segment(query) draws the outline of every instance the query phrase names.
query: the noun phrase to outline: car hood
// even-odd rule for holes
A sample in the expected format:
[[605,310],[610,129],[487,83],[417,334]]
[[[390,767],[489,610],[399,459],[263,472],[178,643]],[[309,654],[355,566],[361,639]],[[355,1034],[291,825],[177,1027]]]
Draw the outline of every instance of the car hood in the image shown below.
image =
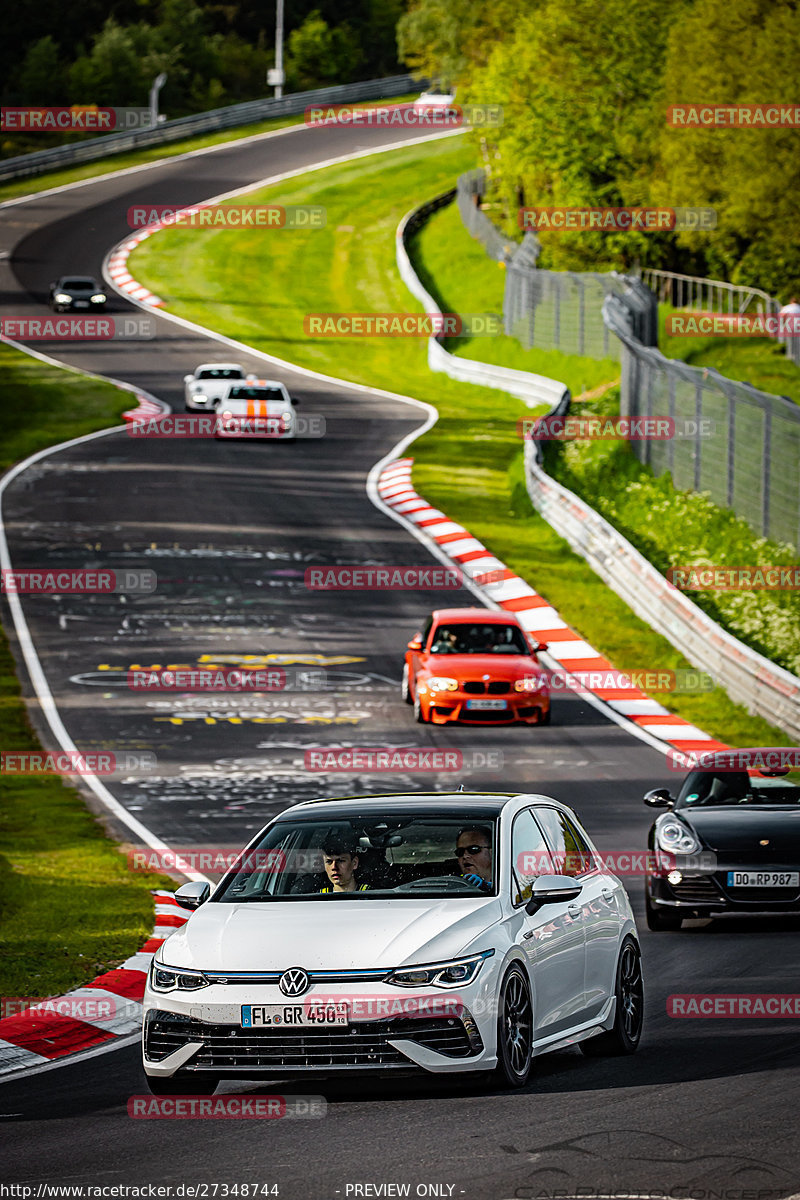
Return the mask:
[[[756,853],[774,858],[775,853],[785,852],[800,857],[800,808],[774,808],[761,805],[746,806],[714,807],[677,810],[676,814],[693,827],[709,849],[719,852],[752,850]],[[766,848],[759,844],[763,840],[768,840],[769,844]]]
[[220,416],[224,411],[236,416],[243,415],[253,417],[278,416],[292,408],[292,404],[280,399],[276,400],[252,399],[235,399],[225,399],[221,407]]
[[[442,960],[460,955],[486,929],[501,917],[499,898],[457,900],[451,897],[445,900],[313,900],[269,901],[262,903],[207,903],[191,915],[187,924],[170,937],[163,950],[163,960],[173,966],[213,971],[282,970],[298,965],[308,970],[346,970],[391,967]],[[475,949],[491,948],[482,942]]]
[[457,654],[429,655],[425,668],[432,674],[454,675],[461,679],[479,680],[485,673],[493,679],[512,680],[527,675],[543,673],[541,666],[532,658],[526,655],[501,655],[490,653],[486,654]]

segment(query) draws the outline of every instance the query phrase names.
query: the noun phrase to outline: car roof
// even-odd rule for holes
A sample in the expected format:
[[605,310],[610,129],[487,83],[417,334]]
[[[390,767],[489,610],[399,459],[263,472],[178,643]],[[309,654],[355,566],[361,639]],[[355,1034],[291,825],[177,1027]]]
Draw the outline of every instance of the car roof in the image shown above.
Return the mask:
[[195,372],[206,369],[234,369],[243,370],[241,364],[233,362],[208,362],[199,364],[195,369]]
[[475,607],[463,608],[458,608],[434,610],[432,615],[435,620],[456,623],[511,624],[519,625],[518,619],[514,613],[501,612]]
[[76,283],[85,283],[96,287],[96,279],[93,277],[77,275],[78,274],[66,274],[61,276],[59,282],[66,280],[70,280]]
[[277,819],[290,818],[294,814],[308,815],[312,812],[321,816],[327,816],[335,812],[336,816],[363,815],[374,808],[376,815],[384,814],[390,809],[401,810],[406,807],[429,807],[448,815],[461,815],[468,820],[471,812],[491,812],[497,816],[511,801],[543,802],[563,807],[560,803],[545,795],[531,793],[465,792],[425,793],[390,793],[362,796],[322,797],[295,805],[278,815]]

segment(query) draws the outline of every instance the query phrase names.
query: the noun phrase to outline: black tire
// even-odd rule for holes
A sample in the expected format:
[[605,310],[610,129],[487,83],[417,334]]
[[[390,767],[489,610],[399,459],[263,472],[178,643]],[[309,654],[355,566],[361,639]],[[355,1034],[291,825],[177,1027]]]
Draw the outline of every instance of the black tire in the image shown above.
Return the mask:
[[416,722],[421,724],[425,723],[425,717],[422,711],[419,695],[416,694],[413,701],[414,717]]
[[409,685],[409,675],[408,664],[404,662],[401,684],[401,694],[403,702],[409,705],[413,703]]
[[151,1094],[159,1096],[201,1095],[199,1096],[213,1095],[219,1083],[218,1077],[201,1074],[194,1076],[180,1074],[169,1078],[146,1076],[146,1081]]
[[680,930],[683,918],[680,912],[666,909],[658,909],[653,906],[648,895],[645,896],[645,910],[647,927],[652,931],[676,931]]
[[642,1033],[644,1013],[644,994],[639,947],[631,936],[627,936],[623,942],[617,966],[615,986],[616,1008],[614,1027],[609,1031],[580,1043],[583,1054],[588,1057],[616,1056],[633,1054],[637,1050]]
[[521,1088],[526,1085],[532,1069],[533,1015],[529,985],[522,969],[514,964],[505,976],[500,990],[498,1010],[497,1045],[498,1062],[495,1074],[501,1085],[513,1088]]
[[539,725],[547,725],[551,724],[551,708],[548,708],[546,712],[542,712],[540,709],[540,714]]

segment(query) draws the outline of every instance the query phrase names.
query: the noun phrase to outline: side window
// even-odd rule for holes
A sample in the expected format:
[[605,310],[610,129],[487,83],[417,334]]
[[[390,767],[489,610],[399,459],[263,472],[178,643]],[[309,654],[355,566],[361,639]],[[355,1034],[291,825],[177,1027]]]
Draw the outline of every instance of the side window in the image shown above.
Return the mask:
[[428,637],[430,633],[433,622],[433,617],[429,616],[426,622],[421,637],[423,649],[427,648]]
[[592,869],[592,856],[588,846],[583,838],[565,816],[557,810],[543,807],[536,809],[536,819],[543,829],[555,862],[556,872],[569,876],[579,876]]
[[554,873],[553,863],[546,843],[538,826],[532,817],[530,810],[525,810],[515,818],[512,833],[512,899],[515,906],[525,903],[530,898],[532,885],[535,879],[542,875]]

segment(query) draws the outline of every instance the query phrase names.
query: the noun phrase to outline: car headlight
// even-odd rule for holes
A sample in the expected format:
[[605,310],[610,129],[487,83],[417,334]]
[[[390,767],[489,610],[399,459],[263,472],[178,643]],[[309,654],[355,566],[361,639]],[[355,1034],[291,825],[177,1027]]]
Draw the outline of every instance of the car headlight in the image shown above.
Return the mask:
[[700,842],[696,837],[682,822],[671,818],[659,825],[656,834],[657,847],[666,852],[687,854],[696,853],[701,850]]
[[101,293],[97,293],[91,296],[91,301],[94,303],[105,303],[107,298],[105,294]]
[[294,418],[294,414],[292,410],[288,410],[282,413],[281,420],[286,424],[290,424]]
[[458,681],[450,677],[430,677],[427,682],[428,686],[431,691],[454,691],[458,689]]
[[546,689],[547,681],[545,676],[534,675],[536,676],[529,676],[516,680],[514,684],[514,690],[520,692],[533,692]]
[[158,964],[154,960],[151,966],[150,981],[154,990],[165,992],[174,990],[193,991],[209,986],[209,981],[203,974]]
[[55,302],[60,303],[68,303],[72,301],[72,297],[65,293],[55,293],[54,298]]
[[398,969],[389,975],[386,982],[401,987],[413,987],[434,986],[444,988],[456,988],[472,982],[477,976],[485,960],[495,954],[493,949],[467,958],[438,963]]

